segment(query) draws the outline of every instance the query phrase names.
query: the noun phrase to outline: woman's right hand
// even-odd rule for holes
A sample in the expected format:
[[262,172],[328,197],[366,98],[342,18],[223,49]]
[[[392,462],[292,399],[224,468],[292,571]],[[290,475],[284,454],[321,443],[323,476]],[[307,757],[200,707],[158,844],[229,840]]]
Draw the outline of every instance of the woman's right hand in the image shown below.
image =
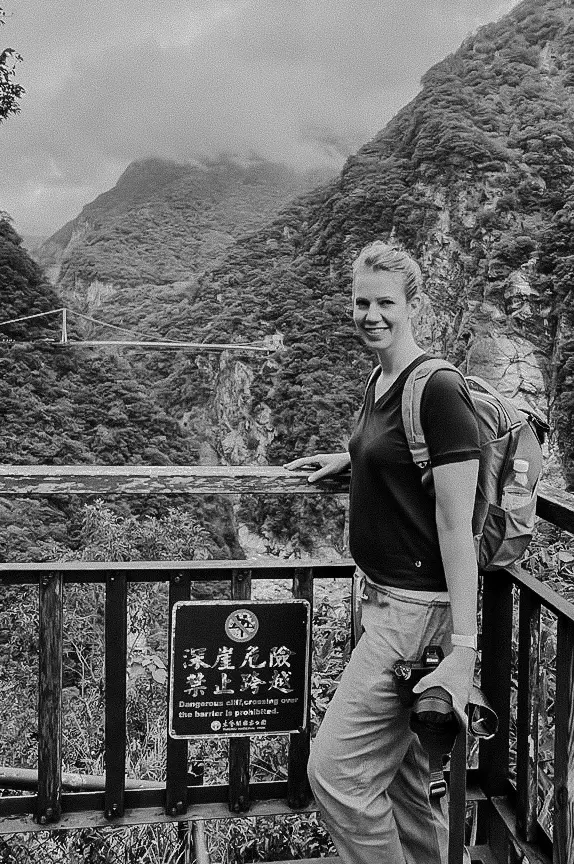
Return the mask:
[[350,457],[348,452],[340,453],[320,453],[309,456],[299,458],[282,466],[288,470],[293,470],[318,467],[319,468],[309,475],[307,479],[310,484],[323,478],[341,473],[350,467]]

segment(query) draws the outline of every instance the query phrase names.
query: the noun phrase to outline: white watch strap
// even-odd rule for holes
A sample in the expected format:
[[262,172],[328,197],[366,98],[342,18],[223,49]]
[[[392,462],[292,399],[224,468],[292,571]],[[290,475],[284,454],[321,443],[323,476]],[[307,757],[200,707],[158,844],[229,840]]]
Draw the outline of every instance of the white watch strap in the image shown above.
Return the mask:
[[477,636],[476,634],[472,636],[468,635],[452,634],[451,637],[451,644],[455,646],[472,648],[477,651]]

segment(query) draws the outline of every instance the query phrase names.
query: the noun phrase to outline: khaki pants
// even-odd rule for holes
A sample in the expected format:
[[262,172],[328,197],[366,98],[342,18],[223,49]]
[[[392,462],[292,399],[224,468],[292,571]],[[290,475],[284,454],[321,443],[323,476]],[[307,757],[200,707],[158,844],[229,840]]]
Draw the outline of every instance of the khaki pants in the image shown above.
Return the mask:
[[362,624],[364,631],[353,652],[312,746],[309,764],[309,777],[313,792],[344,864],[446,864],[448,857],[448,835],[445,798],[432,805],[428,794],[429,780],[428,759],[417,738],[409,728],[409,712],[398,701],[392,677],[393,664],[399,659],[416,660],[429,643],[442,645],[445,654],[450,652],[451,616],[449,602],[405,599],[391,589],[376,589],[365,585],[362,606]]

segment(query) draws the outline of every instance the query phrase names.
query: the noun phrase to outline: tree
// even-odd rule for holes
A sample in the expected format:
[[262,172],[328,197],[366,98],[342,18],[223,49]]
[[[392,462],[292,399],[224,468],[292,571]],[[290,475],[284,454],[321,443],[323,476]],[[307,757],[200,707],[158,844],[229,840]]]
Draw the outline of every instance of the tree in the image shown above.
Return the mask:
[[[22,60],[22,56],[10,47],[0,51],[0,123],[4,120],[11,114],[19,113],[20,109],[18,102],[25,92],[24,87],[14,81],[16,64]],[[5,11],[0,7],[0,26],[5,23]]]

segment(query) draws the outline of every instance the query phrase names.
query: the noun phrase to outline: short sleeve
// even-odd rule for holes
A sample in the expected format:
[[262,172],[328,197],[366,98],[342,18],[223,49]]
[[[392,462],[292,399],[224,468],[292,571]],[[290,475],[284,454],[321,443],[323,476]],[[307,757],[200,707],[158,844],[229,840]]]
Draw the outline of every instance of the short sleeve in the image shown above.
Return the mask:
[[425,387],[421,403],[421,423],[430,455],[432,466],[476,459],[480,457],[480,443],[478,426],[475,410],[469,392],[461,375],[453,370],[439,370],[432,375]]

